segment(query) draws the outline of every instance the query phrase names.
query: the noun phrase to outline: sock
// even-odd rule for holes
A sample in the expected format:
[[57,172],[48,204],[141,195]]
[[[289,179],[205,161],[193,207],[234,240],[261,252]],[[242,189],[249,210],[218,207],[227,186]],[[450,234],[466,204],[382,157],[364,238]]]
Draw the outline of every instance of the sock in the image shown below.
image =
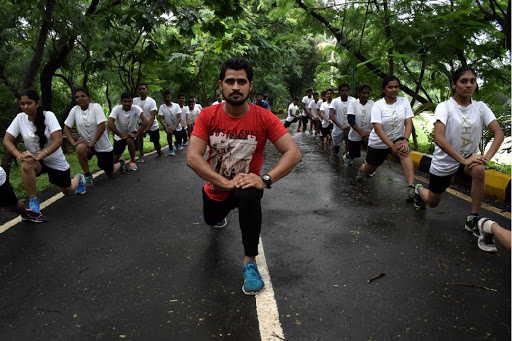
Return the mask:
[[479,218],[479,214],[475,214],[471,213],[468,217],[467,219],[468,221],[477,219]]
[[413,184],[409,185],[408,186],[408,187],[413,188],[415,188],[415,185]]
[[36,196],[32,198],[29,198],[29,200],[35,199],[36,200],[37,200],[37,196]]
[[484,232],[491,233],[492,233],[491,230],[491,225],[496,222],[490,220],[488,220],[484,222],[483,227]]

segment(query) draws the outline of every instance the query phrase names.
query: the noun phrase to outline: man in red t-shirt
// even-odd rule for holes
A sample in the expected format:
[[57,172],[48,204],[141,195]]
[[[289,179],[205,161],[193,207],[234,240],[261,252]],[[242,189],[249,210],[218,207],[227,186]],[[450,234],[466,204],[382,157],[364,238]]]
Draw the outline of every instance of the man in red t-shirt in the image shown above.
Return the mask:
[[[244,263],[244,279],[243,292],[248,295],[255,295],[263,289],[264,285],[256,265],[262,217],[260,202],[264,188],[270,188],[272,184],[288,174],[301,159],[301,153],[292,138],[278,118],[269,111],[246,101],[253,86],[253,72],[251,64],[244,58],[230,58],[222,65],[219,82],[225,100],[224,104],[203,109],[196,120],[188,148],[187,163],[199,176],[207,181],[203,189],[203,212],[206,223],[216,228],[226,227],[226,217],[233,208],[238,207],[240,225],[245,254]],[[267,140],[270,140],[282,155],[279,161],[267,174],[261,175],[260,171],[263,163],[263,154]],[[203,157],[209,145],[209,153],[207,161]]]

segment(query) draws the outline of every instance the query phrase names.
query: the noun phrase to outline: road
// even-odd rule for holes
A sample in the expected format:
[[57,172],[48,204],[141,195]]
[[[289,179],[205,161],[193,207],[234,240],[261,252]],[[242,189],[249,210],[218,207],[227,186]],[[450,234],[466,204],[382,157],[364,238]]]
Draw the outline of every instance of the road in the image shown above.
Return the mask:
[[[85,195],[60,199],[43,210],[49,222],[45,224],[18,223],[0,235],[0,285],[2,289],[0,340],[281,340],[355,340],[510,339],[510,294],[511,256],[500,244],[496,255],[479,251],[474,237],[464,230],[464,221],[471,203],[448,193],[436,209],[416,210],[406,199],[405,179],[398,166],[388,161],[365,183],[354,182],[358,167],[345,167],[341,158],[334,158],[326,146],[309,134],[291,132],[303,154],[303,159],[291,174],[264,193],[262,241],[265,258],[257,261],[268,266],[266,295],[247,297],[241,292],[243,251],[236,210],[229,214],[227,228],[215,230],[204,224],[202,216],[201,187],[204,183],[186,165],[186,151],[178,152],[176,157],[149,156],[137,171],[109,179],[101,174]],[[270,143],[266,148],[263,170],[269,170],[279,156]],[[510,226],[510,220],[495,212],[484,210],[481,215],[489,216],[505,226]],[[266,309],[275,303],[278,315],[273,316]],[[383,277],[368,283],[369,278],[385,273]]]

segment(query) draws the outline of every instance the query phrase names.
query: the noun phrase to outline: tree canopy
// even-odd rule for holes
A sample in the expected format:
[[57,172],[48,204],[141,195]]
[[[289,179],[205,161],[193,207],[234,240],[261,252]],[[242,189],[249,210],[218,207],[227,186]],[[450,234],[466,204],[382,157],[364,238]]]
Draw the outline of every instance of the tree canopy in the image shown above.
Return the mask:
[[477,70],[482,98],[493,102],[502,114],[501,121],[507,131],[510,120],[510,1],[449,0],[376,0],[359,1],[343,0],[255,0],[244,2],[201,0],[70,0],[66,2],[51,0],[0,0],[0,127],[4,132],[17,109],[17,96],[22,89],[32,87],[41,92],[44,109],[54,111],[62,121],[74,104],[72,93],[76,87],[88,87],[95,102],[101,103],[107,111],[118,102],[120,93],[126,91],[135,93],[136,86],[141,80],[149,84],[150,95],[160,102],[162,89],[170,89],[174,94],[195,95],[203,106],[213,102],[218,91],[218,73],[222,62],[230,56],[246,56],[254,66],[255,91],[267,93],[275,109],[285,108],[292,96],[302,96],[306,88],[312,87],[318,91],[348,82],[354,87],[363,82],[372,84],[375,96],[379,93],[381,79],[388,73],[396,74],[402,80],[402,90],[411,97],[413,103],[437,103],[449,96],[449,77],[458,66],[470,64]]

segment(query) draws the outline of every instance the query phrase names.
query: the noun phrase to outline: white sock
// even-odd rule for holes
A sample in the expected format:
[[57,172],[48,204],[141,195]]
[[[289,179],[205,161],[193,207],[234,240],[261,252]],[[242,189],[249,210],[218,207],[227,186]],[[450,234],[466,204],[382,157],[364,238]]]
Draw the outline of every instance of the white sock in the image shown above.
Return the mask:
[[484,232],[491,233],[492,233],[491,231],[491,227],[494,222],[495,224],[495,222],[491,220],[488,220],[484,222],[483,227]]

